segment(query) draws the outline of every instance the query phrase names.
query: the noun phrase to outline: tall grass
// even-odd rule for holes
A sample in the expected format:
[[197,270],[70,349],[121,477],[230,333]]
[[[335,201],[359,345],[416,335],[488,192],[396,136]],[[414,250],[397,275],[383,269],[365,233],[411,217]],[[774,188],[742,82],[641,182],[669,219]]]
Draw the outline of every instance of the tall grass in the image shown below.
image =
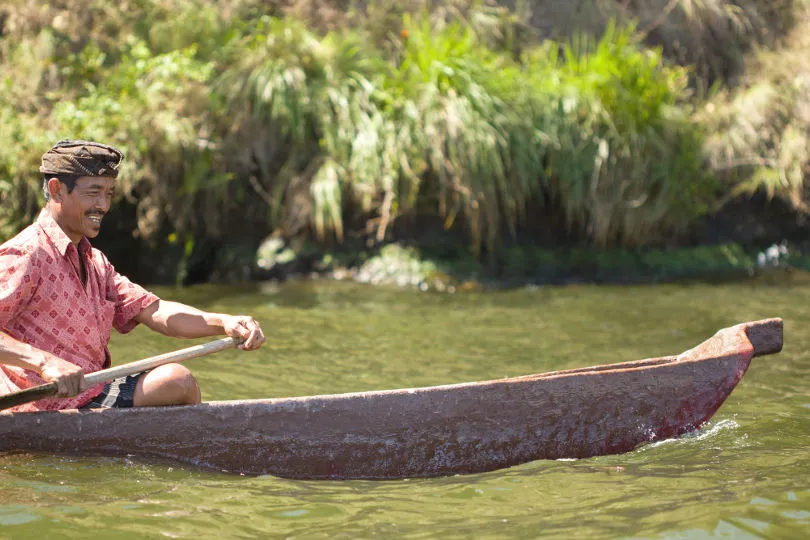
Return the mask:
[[684,224],[705,206],[708,183],[700,171],[700,133],[688,125],[688,109],[682,108],[686,81],[684,70],[664,67],[659,53],[644,50],[631,39],[631,31],[610,32],[592,47],[581,40],[560,58],[552,44],[532,49],[518,59],[490,47],[467,25],[425,17],[405,17],[396,53],[389,60],[360,47],[357,35],[334,32],[321,39],[296,23],[269,19],[247,53],[219,81],[229,92],[232,107],[242,107],[248,129],[264,132],[250,137],[285,145],[304,162],[272,165],[269,152],[254,148],[253,161],[262,163],[262,189],[281,202],[292,178],[308,183],[311,196],[310,217],[319,236],[330,230],[342,238],[347,200],[366,212],[375,211],[369,222],[380,241],[395,218],[413,212],[438,211],[449,227],[460,221],[469,232],[473,253],[487,247],[493,252],[504,228],[514,231],[528,210],[538,211],[549,198],[563,205],[571,227],[599,245],[614,243],[638,246]]
[[384,89],[393,98],[387,109],[394,122],[411,123],[409,145],[410,161],[425,167],[436,183],[433,189],[438,199],[438,209],[450,225],[458,215],[462,215],[471,234],[473,251],[478,252],[482,243],[494,248],[502,222],[513,226],[528,202],[541,189],[542,147],[535,152],[524,152],[522,146],[531,140],[533,133],[510,94],[524,81],[520,67],[504,55],[497,54],[482,44],[471,28],[456,23],[431,25],[427,17],[411,22],[406,16],[403,48],[395,67],[384,81]]

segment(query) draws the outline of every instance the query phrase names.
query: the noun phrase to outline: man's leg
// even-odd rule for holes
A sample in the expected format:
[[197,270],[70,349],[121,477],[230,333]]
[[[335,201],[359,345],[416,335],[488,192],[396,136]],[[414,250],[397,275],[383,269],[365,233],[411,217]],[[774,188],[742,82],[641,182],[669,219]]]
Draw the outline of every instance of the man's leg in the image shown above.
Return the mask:
[[201,400],[200,390],[195,378],[187,368],[179,364],[172,363],[160,366],[151,370],[138,379],[133,396],[133,406],[137,407],[148,406],[198,404]]

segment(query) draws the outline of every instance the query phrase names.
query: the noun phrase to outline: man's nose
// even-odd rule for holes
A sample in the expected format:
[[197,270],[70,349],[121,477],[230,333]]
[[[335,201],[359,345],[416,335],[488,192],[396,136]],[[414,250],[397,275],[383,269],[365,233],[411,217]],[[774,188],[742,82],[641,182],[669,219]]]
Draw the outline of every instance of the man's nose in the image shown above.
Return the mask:
[[97,201],[96,200],[96,205],[97,209],[106,213],[109,209],[111,205],[111,200],[105,195],[100,195]]

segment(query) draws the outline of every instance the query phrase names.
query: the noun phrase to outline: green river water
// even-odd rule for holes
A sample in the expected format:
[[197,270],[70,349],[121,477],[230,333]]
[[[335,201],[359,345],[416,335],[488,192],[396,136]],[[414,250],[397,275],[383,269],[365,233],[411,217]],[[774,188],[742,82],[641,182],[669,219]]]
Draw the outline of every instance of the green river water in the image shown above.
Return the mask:
[[[810,538],[810,284],[772,285],[762,280],[725,285],[587,286],[525,288],[511,291],[449,295],[377,288],[348,283],[306,282],[238,287],[205,286],[182,290],[157,289],[158,294],[212,310],[255,315],[269,336],[267,345],[255,353],[229,351],[189,362],[202,386],[204,400],[293,396],[432,385],[488,379],[679,353],[736,322],[778,316],[785,319],[785,346],[782,354],[754,359],[748,373],[709,424],[694,434],[645,446],[627,454],[578,460],[539,461],[485,474],[390,481],[291,481],[268,476],[250,478],[127,459],[16,455],[0,457],[0,538],[193,538],[357,538],[380,537],[437,538]],[[189,345],[139,328],[128,336],[115,335],[110,347],[118,364]]]

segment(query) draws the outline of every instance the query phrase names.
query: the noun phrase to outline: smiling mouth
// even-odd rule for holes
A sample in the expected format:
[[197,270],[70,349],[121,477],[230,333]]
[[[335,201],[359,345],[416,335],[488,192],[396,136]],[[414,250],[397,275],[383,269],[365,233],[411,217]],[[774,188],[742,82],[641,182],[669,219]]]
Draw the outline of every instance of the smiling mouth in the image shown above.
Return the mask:
[[103,215],[95,214],[91,215],[88,215],[88,219],[93,223],[97,225],[100,225],[103,218]]

